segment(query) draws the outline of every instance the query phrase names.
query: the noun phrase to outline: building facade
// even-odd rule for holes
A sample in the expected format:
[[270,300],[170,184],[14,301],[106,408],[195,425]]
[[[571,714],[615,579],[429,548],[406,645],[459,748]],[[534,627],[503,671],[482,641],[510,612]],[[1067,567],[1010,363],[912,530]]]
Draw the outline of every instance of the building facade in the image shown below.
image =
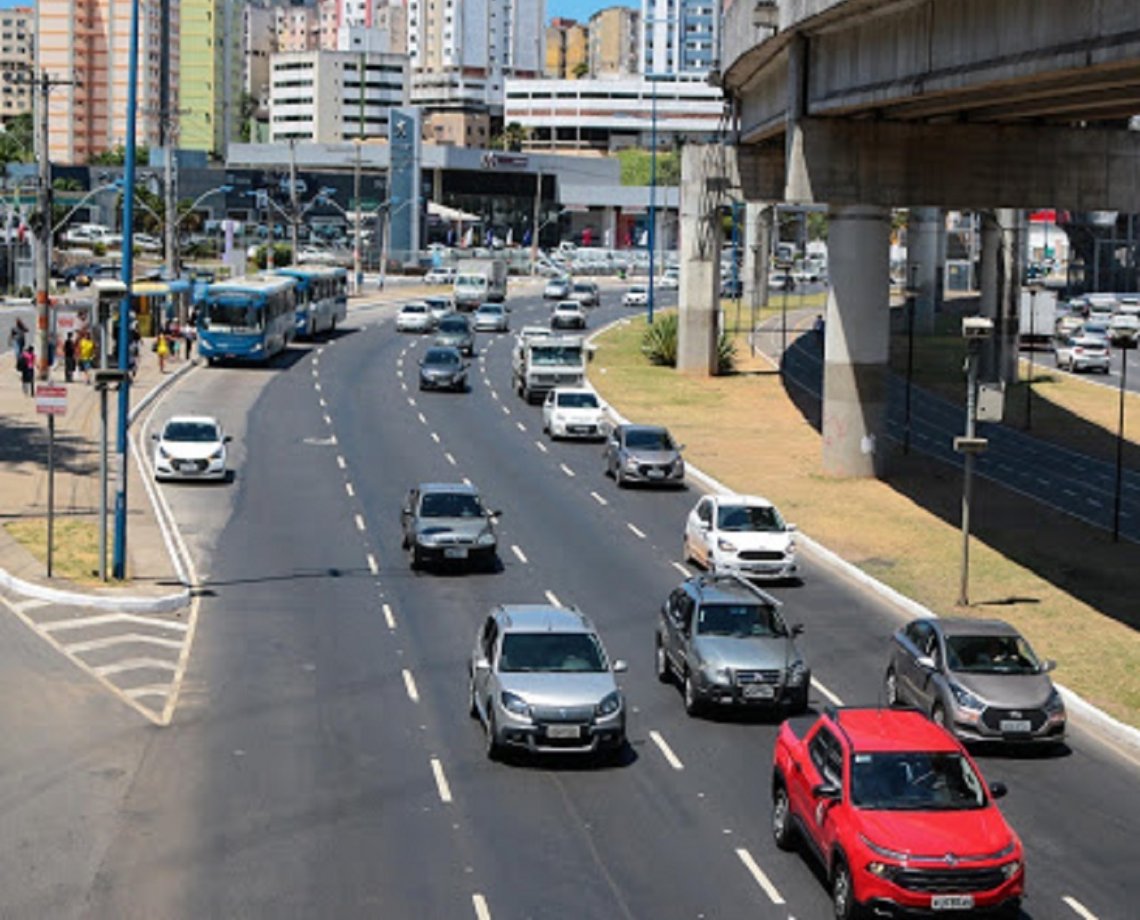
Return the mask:
[[[27,78],[33,71],[35,60],[35,9],[30,7],[19,7],[0,11],[0,94],[0,119],[32,112],[33,107],[33,95]],[[19,80],[9,78],[9,74],[22,74]]]
[[180,34],[181,80],[180,106],[171,110],[178,112],[177,146],[222,156],[227,145],[236,139],[240,117],[240,95],[243,84],[243,62],[242,15],[235,0],[181,0],[181,13]]
[[587,75],[589,64],[589,32],[586,26],[572,19],[554,18],[545,30],[545,59],[544,74],[547,79],[578,79]]
[[656,75],[667,75],[681,79],[704,80],[713,68],[719,67],[719,3],[714,0],[642,0],[641,11],[642,26],[641,73]]
[[640,15],[638,11],[628,7],[615,6],[598,11],[590,18],[588,31],[589,39],[588,55],[589,75],[594,78],[627,78],[639,74],[641,63],[640,50],[641,46]]

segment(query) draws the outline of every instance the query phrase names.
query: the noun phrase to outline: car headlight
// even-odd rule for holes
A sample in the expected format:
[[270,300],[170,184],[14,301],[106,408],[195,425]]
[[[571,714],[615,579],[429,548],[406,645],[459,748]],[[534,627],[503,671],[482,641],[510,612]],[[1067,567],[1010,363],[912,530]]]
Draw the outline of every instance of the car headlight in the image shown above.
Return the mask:
[[225,456],[225,452],[224,448],[220,447],[210,455],[210,460],[222,460]]
[[1014,860],[1001,866],[1001,870],[1004,877],[1007,880],[1011,879],[1017,875],[1021,869],[1021,864],[1019,860]]
[[958,706],[968,711],[979,712],[985,709],[986,704],[978,697],[958,684],[950,683],[949,688]]
[[487,546],[494,545],[496,541],[494,533],[489,529],[482,532],[478,537],[476,541],[477,545],[482,546]]
[[622,706],[622,701],[620,692],[615,690],[606,695],[596,706],[595,712],[598,717],[605,717],[610,716],[618,712]]
[[416,537],[421,544],[429,546],[434,546],[437,542],[437,535],[430,532],[419,532]]
[[807,668],[802,660],[795,660],[789,668],[787,678],[789,686],[799,686],[803,683],[807,673]]
[[729,684],[731,681],[731,674],[729,668],[725,667],[721,667],[703,666],[702,670],[708,682],[716,684]]
[[789,539],[786,548],[785,553],[790,556],[795,554],[797,549],[796,543],[794,539]]
[[638,460],[634,457],[626,457],[623,464],[627,469],[632,470],[636,470],[639,464]]
[[1052,714],[1062,714],[1066,710],[1061,695],[1057,689],[1053,688],[1049,696],[1044,705],[1045,712]]
[[672,462],[670,469],[674,473],[679,474],[683,474],[684,470],[684,461],[679,458]]
[[730,541],[720,537],[717,542],[717,548],[724,552],[735,553],[737,552],[737,547]]
[[500,696],[500,700],[502,705],[505,710],[514,715],[524,718],[530,718],[532,714],[530,705],[520,696],[508,691],[503,691]]
[[167,460],[171,459],[171,456],[167,450],[160,444],[158,448],[158,453],[161,458]]

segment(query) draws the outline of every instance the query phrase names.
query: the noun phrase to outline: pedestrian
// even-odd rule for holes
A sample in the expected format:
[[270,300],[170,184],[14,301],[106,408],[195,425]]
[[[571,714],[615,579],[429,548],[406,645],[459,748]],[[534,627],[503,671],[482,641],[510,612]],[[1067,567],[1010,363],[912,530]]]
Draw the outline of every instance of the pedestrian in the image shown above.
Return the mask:
[[34,346],[28,345],[22,353],[18,362],[18,368],[20,372],[23,394],[30,396],[35,396],[35,382],[36,362]]
[[77,362],[76,345],[72,332],[68,331],[63,346],[65,373],[65,382],[72,383]]
[[17,317],[15,322],[10,330],[8,340],[9,347],[13,348],[13,353],[18,363],[20,355],[22,355],[26,347],[27,328],[24,324],[21,319]]
[[78,345],[78,351],[79,365],[85,376],[85,383],[90,384],[91,380],[90,373],[94,362],[95,354],[95,343],[89,331],[84,331]]
[[160,332],[157,337],[155,344],[155,351],[158,357],[160,373],[165,374],[165,364],[170,351],[169,341],[165,332]]

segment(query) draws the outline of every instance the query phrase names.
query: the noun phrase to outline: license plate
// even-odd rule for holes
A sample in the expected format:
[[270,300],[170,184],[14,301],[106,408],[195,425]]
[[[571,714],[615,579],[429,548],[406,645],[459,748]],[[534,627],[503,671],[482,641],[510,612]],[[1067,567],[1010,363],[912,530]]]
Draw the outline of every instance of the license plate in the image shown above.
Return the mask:
[[446,547],[443,552],[444,558],[451,559],[466,559],[468,555],[468,551],[466,547]]
[[570,433],[583,434],[591,433],[592,429],[590,426],[578,425],[569,426]]
[[931,910],[967,910],[974,908],[974,897],[971,895],[934,895],[931,900]]
[[771,686],[762,684],[750,684],[743,687],[743,697],[746,699],[756,699],[769,700],[775,698],[775,688]]
[[1001,720],[999,723],[999,729],[1004,733],[1027,733],[1031,731],[1031,723],[1027,720]]
[[660,479],[664,478],[665,474],[663,470],[657,469],[650,469],[647,473],[648,478],[653,479]]
[[547,738],[556,739],[575,739],[580,737],[580,726],[576,725],[549,725],[546,729]]

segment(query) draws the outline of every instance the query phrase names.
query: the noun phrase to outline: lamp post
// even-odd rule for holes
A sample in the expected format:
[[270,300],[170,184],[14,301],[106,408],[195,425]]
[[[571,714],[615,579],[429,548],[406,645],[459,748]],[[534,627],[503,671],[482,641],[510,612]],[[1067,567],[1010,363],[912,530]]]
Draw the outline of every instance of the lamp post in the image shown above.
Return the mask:
[[648,267],[647,322],[651,326],[654,320],[655,298],[655,270],[656,220],[656,181],[657,159],[657,97],[656,82],[651,74],[645,75],[651,84],[651,147],[650,180],[649,223],[647,238],[649,253]]
[[964,454],[964,470],[961,518],[962,540],[962,551],[958,605],[966,607],[969,603],[968,589],[970,521],[974,456],[984,451],[988,445],[987,440],[976,436],[977,372],[978,358],[982,342],[990,338],[993,332],[993,322],[987,317],[964,317],[962,323],[962,333],[967,345],[966,371],[967,377],[966,432],[963,437],[955,437],[953,444],[955,451]]
[[907,354],[904,422],[903,455],[909,454],[911,430],[913,366],[914,348],[914,323],[916,304],[916,300],[918,293],[916,284],[920,263],[915,262],[910,265],[910,285],[906,292],[906,306],[908,323],[907,330]]
[[1035,334],[1036,297],[1039,289],[1032,286],[1029,291],[1031,302],[1029,322],[1030,327],[1028,341],[1028,366],[1026,386],[1025,427],[1028,431],[1031,427],[1032,393],[1032,389],[1034,374],[1034,353],[1036,345]]
[[1125,412],[1126,381],[1129,351],[1137,347],[1137,337],[1133,335],[1125,338],[1118,346],[1121,356],[1121,371],[1119,393],[1118,428],[1116,451],[1113,527],[1113,542],[1119,542],[1122,491]]

